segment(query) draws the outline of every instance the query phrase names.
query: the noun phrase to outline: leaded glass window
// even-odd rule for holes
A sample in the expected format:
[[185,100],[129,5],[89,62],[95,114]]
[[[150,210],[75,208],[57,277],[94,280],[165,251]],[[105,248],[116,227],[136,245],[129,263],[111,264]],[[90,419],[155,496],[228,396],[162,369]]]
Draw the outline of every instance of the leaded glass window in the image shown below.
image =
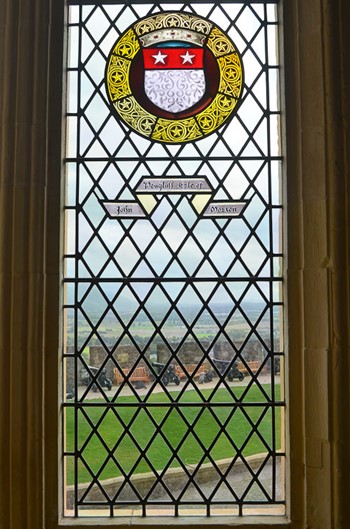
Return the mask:
[[281,112],[279,92],[278,1],[162,2],[68,0],[68,26],[65,186],[65,218],[63,343],[64,401],[62,406],[64,509],[66,516],[128,517],[151,516],[243,516],[247,514],[285,514],[285,494],[283,301]]

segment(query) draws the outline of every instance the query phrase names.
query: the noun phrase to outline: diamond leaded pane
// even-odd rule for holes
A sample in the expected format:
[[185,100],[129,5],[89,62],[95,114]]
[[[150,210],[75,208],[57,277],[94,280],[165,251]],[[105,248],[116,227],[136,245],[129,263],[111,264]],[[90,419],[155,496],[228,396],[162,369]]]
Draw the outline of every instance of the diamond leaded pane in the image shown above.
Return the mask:
[[282,163],[280,123],[278,36],[278,0],[261,1],[235,0],[220,2],[162,2],[68,0],[67,104],[64,285],[64,384],[63,421],[64,495],[66,516],[216,516],[284,513],[284,351],[283,346]]

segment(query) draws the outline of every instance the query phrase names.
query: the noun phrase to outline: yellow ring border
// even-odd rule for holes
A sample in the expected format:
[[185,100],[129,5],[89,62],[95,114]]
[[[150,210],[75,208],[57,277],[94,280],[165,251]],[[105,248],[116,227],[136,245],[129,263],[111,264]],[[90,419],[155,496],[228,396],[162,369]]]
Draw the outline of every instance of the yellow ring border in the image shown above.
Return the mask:
[[[241,97],[243,85],[243,68],[241,59],[231,39],[216,26],[201,17],[178,12],[166,12],[144,18],[131,26],[116,42],[112,48],[106,69],[105,77],[107,94],[117,114],[129,127],[142,136],[155,141],[169,143],[184,143],[201,139],[215,132],[231,116]],[[218,92],[215,97],[206,108],[189,118],[171,119],[162,118],[149,112],[140,105],[132,93],[129,76],[132,61],[140,49],[139,37],[159,29],[159,19],[166,25],[170,15],[176,18],[185,25],[176,26],[182,29],[189,29],[189,25],[197,28],[200,23],[205,24],[205,29],[211,28],[206,36],[203,32],[203,37],[208,36],[208,41],[205,45],[211,50],[217,62],[220,75]]]

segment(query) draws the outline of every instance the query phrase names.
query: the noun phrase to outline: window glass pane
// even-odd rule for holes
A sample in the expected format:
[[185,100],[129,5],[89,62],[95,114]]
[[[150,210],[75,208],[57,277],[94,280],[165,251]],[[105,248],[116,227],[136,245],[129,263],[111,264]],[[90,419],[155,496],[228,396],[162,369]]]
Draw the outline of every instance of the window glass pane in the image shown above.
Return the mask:
[[65,227],[63,338],[64,401],[62,407],[65,516],[236,516],[285,513],[284,476],[284,403],[282,190],[283,160],[281,150],[277,0],[266,2],[239,1],[178,3],[68,0],[68,26]]

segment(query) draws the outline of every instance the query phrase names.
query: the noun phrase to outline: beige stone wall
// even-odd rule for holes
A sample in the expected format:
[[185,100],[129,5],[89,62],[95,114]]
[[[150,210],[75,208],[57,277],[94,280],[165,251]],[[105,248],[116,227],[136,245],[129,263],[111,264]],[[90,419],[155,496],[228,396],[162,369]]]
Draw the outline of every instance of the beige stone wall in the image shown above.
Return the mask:
[[291,498],[292,518],[300,517],[302,527],[329,528],[344,528],[350,525],[350,515],[346,508],[345,491],[349,489],[349,451],[344,448],[350,441],[349,422],[349,393],[345,389],[349,383],[349,178],[349,157],[347,125],[349,118],[349,73],[346,67],[346,57],[350,42],[346,22],[349,15],[349,4],[344,1],[285,2],[287,130],[288,188],[288,226],[289,342],[288,347],[290,360],[289,381],[290,412]]
[[[44,513],[45,495],[50,488],[55,496],[57,489],[57,466],[53,461],[50,468],[51,477],[44,488],[44,441],[47,449],[57,447],[57,417],[58,327],[59,284],[60,164],[60,135],[62,87],[62,14],[61,2],[16,0],[0,1],[0,283],[0,529],[40,529],[45,526]],[[45,406],[50,401],[51,409]],[[47,369],[50,363],[54,368]]]
[[[288,491],[292,529],[348,529],[350,525],[348,498],[350,488],[349,301],[349,207],[350,33],[348,27],[350,8],[348,0],[284,0],[286,102],[288,253],[288,348],[290,361],[288,386],[290,429],[287,439],[291,469]],[[60,242],[60,198],[63,2],[52,0],[2,0],[0,6],[0,362],[0,529],[50,529],[56,527],[60,510],[57,453],[60,446],[57,396],[59,364]],[[270,519],[259,519],[257,527],[272,527]],[[286,527],[281,519],[275,528]],[[245,528],[252,528],[254,523],[246,523]]]

